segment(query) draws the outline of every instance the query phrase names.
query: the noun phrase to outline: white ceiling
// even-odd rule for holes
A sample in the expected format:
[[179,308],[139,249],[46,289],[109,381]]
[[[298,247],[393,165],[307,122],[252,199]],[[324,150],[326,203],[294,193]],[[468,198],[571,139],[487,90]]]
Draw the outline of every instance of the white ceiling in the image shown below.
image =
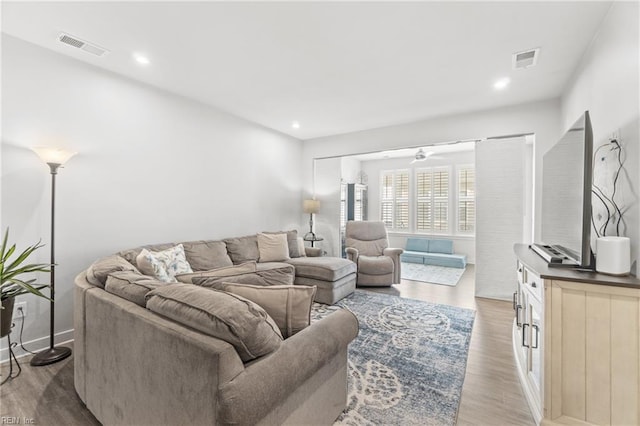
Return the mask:
[[[318,137],[408,122],[440,115],[504,106],[559,96],[612,2],[347,2],[258,2],[2,2],[2,32],[137,80],[197,100],[300,139]],[[99,58],[56,41],[61,30],[110,50],[107,56]],[[541,47],[538,66],[525,70],[511,70],[511,53]],[[494,91],[492,83],[505,75],[513,80],[505,91]],[[152,64],[142,67],[132,59],[134,51],[148,55]],[[300,129],[290,127],[293,120],[300,122]]]

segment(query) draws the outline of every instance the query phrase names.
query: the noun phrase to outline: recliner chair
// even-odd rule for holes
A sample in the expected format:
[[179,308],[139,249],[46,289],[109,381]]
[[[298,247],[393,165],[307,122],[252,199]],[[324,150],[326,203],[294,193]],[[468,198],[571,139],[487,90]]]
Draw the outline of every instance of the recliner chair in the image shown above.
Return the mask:
[[345,242],[347,258],[357,264],[357,286],[390,286],[401,282],[401,267],[400,256],[404,250],[400,248],[389,248],[387,232],[383,222],[375,221],[348,221],[346,225]]

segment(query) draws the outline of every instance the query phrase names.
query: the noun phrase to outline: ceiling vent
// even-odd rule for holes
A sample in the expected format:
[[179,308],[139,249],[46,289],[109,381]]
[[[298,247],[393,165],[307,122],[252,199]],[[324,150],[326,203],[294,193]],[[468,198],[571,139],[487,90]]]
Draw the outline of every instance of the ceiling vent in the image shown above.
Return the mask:
[[62,43],[82,50],[97,56],[103,56],[110,51],[91,43],[87,42],[76,37],[65,33],[59,33],[58,40]]
[[536,49],[525,50],[527,51],[518,52],[513,54],[513,69],[524,69],[532,67],[536,65],[538,59],[540,48],[534,48]]

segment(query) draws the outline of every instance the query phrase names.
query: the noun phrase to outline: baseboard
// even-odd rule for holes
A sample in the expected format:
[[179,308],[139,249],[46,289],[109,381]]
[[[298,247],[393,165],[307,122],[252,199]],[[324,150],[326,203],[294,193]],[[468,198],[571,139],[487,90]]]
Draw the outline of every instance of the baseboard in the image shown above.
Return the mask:
[[[49,335],[23,343],[24,347],[32,352],[38,352],[49,347]],[[73,341],[74,333],[74,329],[63,331],[55,334],[54,339],[55,345],[60,345],[71,342]],[[12,343],[19,343],[12,349],[17,359],[31,354],[23,350],[20,345],[16,335],[12,340]],[[9,360],[9,354],[8,347],[3,347],[0,351],[0,363],[3,364]],[[6,343],[6,338],[3,338],[3,343]]]

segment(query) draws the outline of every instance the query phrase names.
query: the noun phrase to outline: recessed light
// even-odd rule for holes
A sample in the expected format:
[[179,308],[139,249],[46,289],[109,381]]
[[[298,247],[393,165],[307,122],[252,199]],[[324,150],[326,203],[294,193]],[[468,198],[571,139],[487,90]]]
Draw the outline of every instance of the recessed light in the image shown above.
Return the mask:
[[508,78],[501,78],[494,83],[494,88],[497,90],[502,90],[506,88],[509,84],[510,83],[510,79]]
[[149,58],[141,54],[134,54],[134,58],[136,61],[137,62],[142,65],[146,65],[150,64],[150,62]]
[[300,127],[300,123],[298,121],[294,121],[291,123],[291,127],[295,129],[299,129]]

